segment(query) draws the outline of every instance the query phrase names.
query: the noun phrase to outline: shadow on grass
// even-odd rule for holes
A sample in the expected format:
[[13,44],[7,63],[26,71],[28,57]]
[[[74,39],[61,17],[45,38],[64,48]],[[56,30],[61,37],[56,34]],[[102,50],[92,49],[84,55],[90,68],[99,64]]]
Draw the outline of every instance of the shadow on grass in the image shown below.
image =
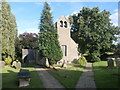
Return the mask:
[[99,66],[101,65],[97,66],[94,66],[94,71],[95,81],[98,89],[99,88],[118,88],[119,86],[120,80],[120,76],[117,74],[119,73],[117,68],[109,69],[109,68],[105,66]]
[[[65,88],[75,88],[76,85],[83,71],[81,70],[83,69],[77,70],[76,69],[74,70],[75,69],[71,70],[73,69],[68,70],[69,68],[68,69],[66,68],[62,69],[58,69],[57,71],[55,70],[48,71],[51,75],[55,77]],[[83,68],[82,66],[81,68]],[[80,66],[79,65],[79,67],[80,67]]]
[[108,69],[108,67],[106,66],[95,66],[94,69]]
[[[11,70],[7,70],[3,72],[2,73],[2,86],[3,90],[5,88],[19,88],[19,78],[18,80],[17,75],[19,71],[20,70],[13,69]],[[37,71],[34,71],[36,70],[32,67],[27,68],[29,67],[27,67],[25,67],[21,69],[28,69],[30,71],[31,75],[30,85],[26,87],[20,87],[23,88],[44,88],[43,85],[43,83],[41,81],[39,76],[38,75]]]

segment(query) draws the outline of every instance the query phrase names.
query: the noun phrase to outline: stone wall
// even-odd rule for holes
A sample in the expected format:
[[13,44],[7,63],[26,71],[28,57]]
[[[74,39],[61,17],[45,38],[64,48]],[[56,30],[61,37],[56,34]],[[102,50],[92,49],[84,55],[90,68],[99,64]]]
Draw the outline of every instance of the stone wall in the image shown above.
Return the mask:
[[[70,26],[69,21],[65,18],[67,17],[62,16],[57,22],[56,24],[58,36],[58,39],[60,43],[62,49],[62,45],[66,45],[67,47],[67,56],[63,56],[62,60],[61,61],[62,63],[65,59],[66,62],[72,63],[70,62],[75,62],[78,58],[79,57],[79,53],[77,49],[78,49],[78,43],[77,45],[71,37],[70,30]],[[64,27],[65,23],[64,22],[67,22],[67,27]],[[63,23],[63,25],[61,28],[61,20]]]

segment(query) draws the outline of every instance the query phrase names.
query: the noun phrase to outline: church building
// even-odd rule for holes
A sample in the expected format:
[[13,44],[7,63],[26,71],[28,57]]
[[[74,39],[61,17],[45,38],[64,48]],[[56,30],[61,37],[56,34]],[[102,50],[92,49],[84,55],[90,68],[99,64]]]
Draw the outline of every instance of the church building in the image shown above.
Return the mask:
[[[61,48],[63,52],[63,57],[60,61],[56,62],[59,64],[68,63],[72,63],[76,62],[79,57],[79,53],[77,49],[78,49],[78,44],[74,43],[76,42],[71,38],[70,28],[70,24],[68,20],[67,20],[65,16],[62,16],[56,23],[57,32],[58,36],[58,38]],[[45,58],[42,58],[41,60],[40,54],[39,56],[38,50],[34,50],[24,49],[22,51],[22,58],[24,62],[24,63],[28,63],[32,64],[36,63],[34,64],[44,65],[48,62],[46,58],[46,61]]]
[[64,16],[62,16],[56,23],[57,32],[58,34],[58,38],[61,48],[63,52],[63,58],[57,63],[63,63],[65,61],[67,63],[72,63],[76,62],[76,61],[79,57],[79,53],[77,49],[78,49],[78,44],[76,43],[75,42],[71,37],[70,28],[70,24],[68,19]]

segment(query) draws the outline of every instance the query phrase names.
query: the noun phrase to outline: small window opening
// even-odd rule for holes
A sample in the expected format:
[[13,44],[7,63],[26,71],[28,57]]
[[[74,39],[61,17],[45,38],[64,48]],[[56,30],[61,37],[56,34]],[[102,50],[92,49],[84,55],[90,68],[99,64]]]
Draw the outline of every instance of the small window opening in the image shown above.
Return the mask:
[[67,56],[67,45],[62,45],[62,49],[64,57],[65,56]]
[[60,27],[63,27],[63,21],[60,21]]
[[64,27],[67,28],[67,22],[65,20],[64,25]]

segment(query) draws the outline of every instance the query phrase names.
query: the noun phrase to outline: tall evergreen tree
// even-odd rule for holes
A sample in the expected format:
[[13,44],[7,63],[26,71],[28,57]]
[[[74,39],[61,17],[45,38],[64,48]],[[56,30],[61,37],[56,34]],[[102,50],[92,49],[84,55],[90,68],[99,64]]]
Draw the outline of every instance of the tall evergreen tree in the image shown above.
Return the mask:
[[39,50],[42,57],[48,58],[49,62],[51,65],[55,63],[61,59],[63,55],[62,56],[62,51],[60,46],[59,44],[57,32],[56,28],[54,26],[52,18],[52,15],[50,11],[51,9],[47,2],[45,2],[43,12],[42,10],[40,25],[39,29],[40,27],[39,40]]
[[14,60],[15,58],[15,42],[17,34],[17,28],[16,21],[14,16],[11,12],[10,5],[4,0],[2,0],[1,5],[1,9],[0,13],[1,17],[1,23],[2,21],[1,26],[2,24],[1,28],[2,40],[2,53],[3,59],[9,56]]
[[0,4],[0,60],[2,60],[2,56],[1,58],[2,54],[2,32],[1,34],[2,30],[2,17],[1,10],[2,12],[1,6],[1,2]]

